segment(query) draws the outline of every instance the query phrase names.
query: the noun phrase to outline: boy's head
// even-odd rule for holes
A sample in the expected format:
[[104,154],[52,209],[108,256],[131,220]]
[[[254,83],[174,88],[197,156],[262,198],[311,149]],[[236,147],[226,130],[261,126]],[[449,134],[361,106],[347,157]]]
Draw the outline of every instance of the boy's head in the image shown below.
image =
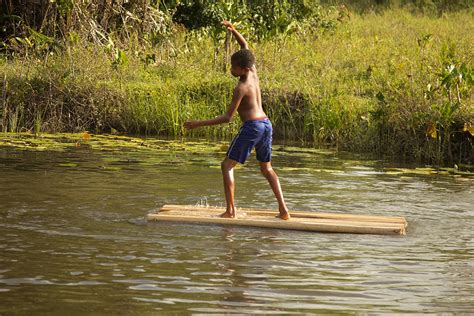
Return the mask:
[[231,57],[231,67],[232,65],[231,71],[232,75],[237,76],[235,77],[244,75],[248,73],[255,63],[255,57],[252,52],[248,49],[241,49],[233,54]]

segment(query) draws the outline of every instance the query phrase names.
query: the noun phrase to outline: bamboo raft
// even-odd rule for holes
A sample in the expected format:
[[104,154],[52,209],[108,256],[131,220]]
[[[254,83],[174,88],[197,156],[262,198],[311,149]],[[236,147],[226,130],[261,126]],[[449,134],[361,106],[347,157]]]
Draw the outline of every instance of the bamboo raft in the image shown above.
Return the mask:
[[274,217],[279,214],[277,210],[240,208],[238,209],[236,218],[222,218],[218,216],[226,210],[224,208],[183,205],[165,205],[156,213],[149,213],[147,217],[149,221],[197,223],[246,226],[293,230],[339,233],[376,234],[386,234],[405,235],[406,233],[407,221],[402,217],[375,216],[312,212],[290,211],[291,219],[287,221]]

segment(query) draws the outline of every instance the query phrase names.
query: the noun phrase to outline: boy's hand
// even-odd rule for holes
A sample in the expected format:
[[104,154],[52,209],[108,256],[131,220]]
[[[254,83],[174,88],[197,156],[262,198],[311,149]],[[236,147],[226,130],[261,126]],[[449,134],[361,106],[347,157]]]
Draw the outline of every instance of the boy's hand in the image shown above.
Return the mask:
[[229,21],[225,20],[222,23],[228,30],[232,32],[234,29],[235,31],[235,28]]
[[193,129],[199,127],[200,127],[199,121],[193,120],[189,121],[188,121],[184,123],[184,127],[188,129]]
[[241,47],[241,49],[248,49],[248,45],[245,39],[244,38],[235,28],[229,21],[225,20],[222,23],[227,29],[229,31],[234,35],[237,41]]

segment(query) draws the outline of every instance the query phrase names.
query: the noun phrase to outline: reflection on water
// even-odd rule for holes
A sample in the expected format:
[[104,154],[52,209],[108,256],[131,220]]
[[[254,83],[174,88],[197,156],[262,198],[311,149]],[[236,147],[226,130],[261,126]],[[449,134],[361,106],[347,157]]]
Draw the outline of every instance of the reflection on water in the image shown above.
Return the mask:
[[[408,236],[382,236],[310,233],[251,228],[151,223],[145,221],[146,214],[166,203],[193,204],[205,201],[212,205],[224,205],[219,167],[222,150],[176,150],[165,147],[161,150],[102,151],[91,148],[72,148],[58,152],[35,152],[0,147],[0,314],[66,312],[126,314],[149,314],[159,311],[185,311],[199,313],[292,313],[391,312],[471,312],[474,307],[474,233],[471,226],[474,219],[473,176],[431,171],[421,166],[396,166],[384,161],[365,160],[354,156],[301,148],[275,146],[274,166],[280,176],[286,199],[291,209],[403,216],[409,221]],[[249,164],[236,171],[236,195],[239,207],[277,207],[272,193],[252,158]]]

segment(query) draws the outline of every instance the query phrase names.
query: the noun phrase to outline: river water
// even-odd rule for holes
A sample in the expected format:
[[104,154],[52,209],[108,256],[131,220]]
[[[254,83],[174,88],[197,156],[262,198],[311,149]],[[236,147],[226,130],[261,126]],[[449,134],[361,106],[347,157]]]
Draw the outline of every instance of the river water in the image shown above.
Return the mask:
[[[382,160],[367,159],[353,154],[275,145],[273,164],[280,178],[289,209],[343,213],[405,216],[409,224],[406,236],[391,236],[314,233],[266,229],[145,222],[146,214],[165,204],[205,204],[221,206],[224,202],[219,163],[224,154],[225,143],[191,142],[173,146],[165,141],[155,140],[161,146],[124,148],[111,144],[107,149],[77,144],[61,150],[32,150],[6,146],[0,148],[0,314],[98,314],[145,315],[163,312],[280,314],[327,313],[415,313],[474,312],[474,179],[472,175],[436,171],[422,166],[404,165]],[[275,208],[277,204],[264,178],[259,174],[255,158],[251,157],[249,163],[235,171],[237,204],[241,207]]]

